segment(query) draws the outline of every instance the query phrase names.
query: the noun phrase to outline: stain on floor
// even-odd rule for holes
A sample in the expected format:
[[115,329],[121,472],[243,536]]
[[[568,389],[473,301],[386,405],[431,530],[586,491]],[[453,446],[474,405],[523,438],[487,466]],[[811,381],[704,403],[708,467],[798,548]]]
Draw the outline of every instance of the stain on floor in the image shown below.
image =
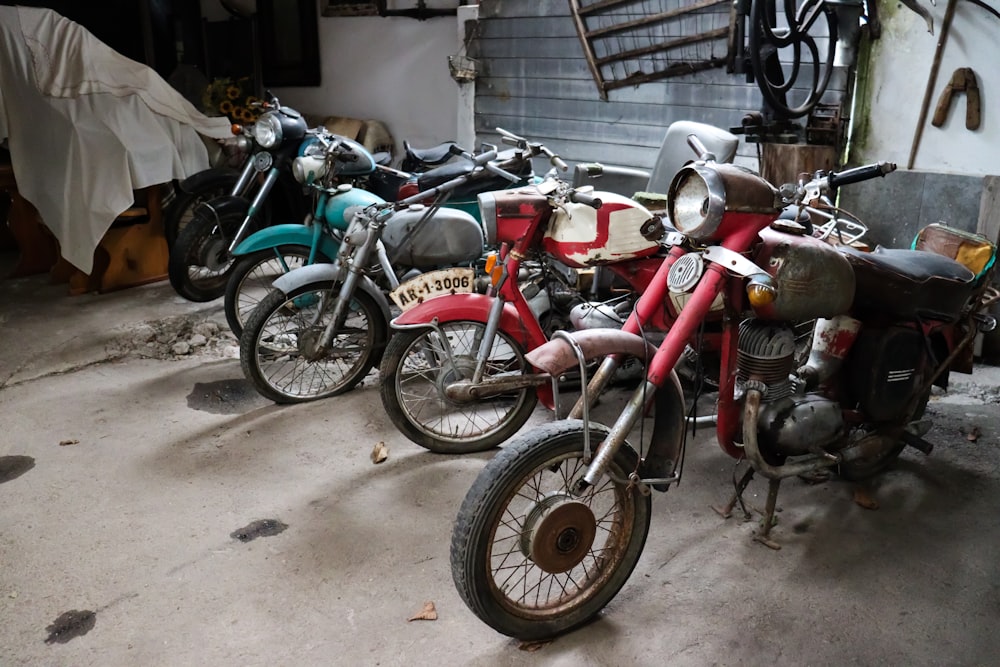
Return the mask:
[[241,414],[253,409],[269,405],[270,401],[259,394],[254,388],[251,382],[245,379],[230,379],[206,383],[197,383],[187,397],[187,404],[190,408],[215,414]]

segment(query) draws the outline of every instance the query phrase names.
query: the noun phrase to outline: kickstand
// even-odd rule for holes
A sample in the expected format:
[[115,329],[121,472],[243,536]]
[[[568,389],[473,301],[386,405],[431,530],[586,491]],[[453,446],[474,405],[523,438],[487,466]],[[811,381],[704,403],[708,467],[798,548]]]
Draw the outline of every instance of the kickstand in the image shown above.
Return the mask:
[[744,520],[749,521],[751,517],[750,513],[747,509],[742,500],[742,495],[754,475],[754,468],[750,467],[736,484],[734,493],[725,506],[721,507],[713,506],[712,509],[724,518],[728,519],[732,516],[732,512],[738,502],[744,514]]
[[769,485],[765,511],[763,521],[762,531],[752,539],[774,550],[781,550],[781,545],[770,539],[769,535],[774,521],[774,516],[776,505],[776,501],[781,481],[779,477],[778,479],[769,479]]

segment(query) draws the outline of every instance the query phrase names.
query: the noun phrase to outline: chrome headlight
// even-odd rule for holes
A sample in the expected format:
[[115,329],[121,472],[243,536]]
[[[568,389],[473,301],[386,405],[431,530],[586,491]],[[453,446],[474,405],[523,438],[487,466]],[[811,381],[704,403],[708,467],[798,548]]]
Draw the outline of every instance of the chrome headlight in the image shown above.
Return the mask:
[[282,139],[282,125],[277,113],[278,112],[270,111],[258,118],[253,127],[253,135],[255,140],[262,148],[269,149],[278,145]]
[[477,198],[479,207],[481,223],[482,223],[485,235],[485,241],[487,246],[494,246],[497,242],[497,208],[495,196],[491,191],[478,194]]
[[292,172],[295,179],[299,182],[306,185],[312,184],[322,178],[327,173],[327,163],[325,156],[307,155],[295,158],[292,165]]
[[668,192],[667,205],[670,221],[678,231],[696,240],[706,239],[711,237],[720,225],[725,207],[725,188],[721,177],[717,171],[702,164],[692,164],[684,167],[675,175]]

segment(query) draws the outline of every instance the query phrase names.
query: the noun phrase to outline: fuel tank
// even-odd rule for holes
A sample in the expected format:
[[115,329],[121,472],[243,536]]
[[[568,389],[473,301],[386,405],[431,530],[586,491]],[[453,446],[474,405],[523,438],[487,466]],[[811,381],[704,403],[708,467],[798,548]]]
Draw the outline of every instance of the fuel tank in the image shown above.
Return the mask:
[[808,235],[791,233],[768,228],[760,232],[761,243],[754,252],[753,261],[774,279],[777,298],[770,304],[755,309],[755,314],[763,320],[798,321],[832,317],[847,313],[851,306],[855,295],[855,276],[851,264],[832,245]]
[[365,190],[347,185],[342,185],[328,198],[323,212],[325,220],[332,228],[342,231],[346,230],[355,212],[370,205],[385,202],[382,198]]
[[422,205],[415,205],[391,215],[383,230],[382,239],[391,261],[418,268],[432,268],[444,265],[454,265],[473,261],[481,257],[484,251],[484,236],[481,225],[469,214],[463,211],[446,207],[440,208],[429,219],[423,220],[428,209]]
[[608,192],[601,191],[593,194],[604,203],[599,210],[583,204],[568,203],[556,210],[543,239],[543,246],[546,251],[564,263],[575,268],[603,265],[655,254],[659,248],[658,242],[648,240],[639,232],[644,222],[653,217],[648,209],[629,198]]

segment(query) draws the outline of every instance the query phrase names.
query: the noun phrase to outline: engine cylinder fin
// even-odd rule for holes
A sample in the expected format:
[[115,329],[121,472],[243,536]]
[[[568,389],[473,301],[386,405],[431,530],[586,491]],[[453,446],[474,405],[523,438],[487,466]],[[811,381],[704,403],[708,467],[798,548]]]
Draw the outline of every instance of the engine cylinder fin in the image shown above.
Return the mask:
[[795,337],[792,328],[749,319],[740,324],[737,366],[737,377],[740,382],[745,382],[751,378],[764,382],[768,388],[764,400],[769,402],[791,394],[794,388],[789,378],[794,366]]

